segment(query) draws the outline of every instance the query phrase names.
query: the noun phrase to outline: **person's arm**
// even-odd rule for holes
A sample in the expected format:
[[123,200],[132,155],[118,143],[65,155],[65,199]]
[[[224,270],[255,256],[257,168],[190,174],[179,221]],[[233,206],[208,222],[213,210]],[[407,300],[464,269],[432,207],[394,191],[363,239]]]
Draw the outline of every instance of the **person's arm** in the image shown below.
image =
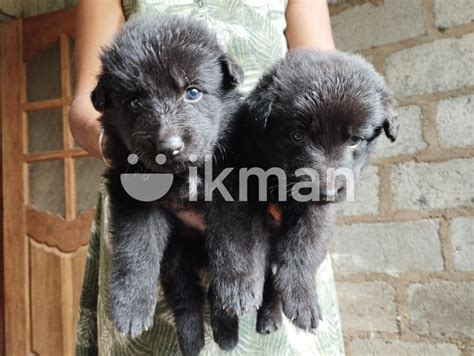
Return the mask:
[[99,57],[101,47],[110,42],[114,36],[121,28],[124,22],[124,16],[120,0],[80,0],[78,5],[77,30],[75,54],[76,62],[76,85],[74,97],[72,101],[69,120],[72,134],[77,143],[84,149],[96,157],[101,157],[98,141],[100,126],[98,119],[100,115],[92,106],[90,95],[96,84],[101,65]]
[[327,0],[289,0],[285,14],[287,25],[285,33],[289,50],[301,47],[306,48],[317,48],[323,50],[331,50],[335,48],[332,34]]

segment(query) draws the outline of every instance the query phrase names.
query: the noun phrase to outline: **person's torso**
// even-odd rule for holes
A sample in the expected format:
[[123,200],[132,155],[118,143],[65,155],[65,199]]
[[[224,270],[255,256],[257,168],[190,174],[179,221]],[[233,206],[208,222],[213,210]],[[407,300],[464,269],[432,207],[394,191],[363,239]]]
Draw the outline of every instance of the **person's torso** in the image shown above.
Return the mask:
[[244,70],[245,78],[241,88],[242,93],[248,94],[257,82],[263,71],[285,54],[287,49],[287,45],[284,31],[286,27],[285,12],[287,0],[123,0],[123,6],[127,18],[136,14],[168,14],[190,16],[203,20],[215,30],[220,41],[230,54]]

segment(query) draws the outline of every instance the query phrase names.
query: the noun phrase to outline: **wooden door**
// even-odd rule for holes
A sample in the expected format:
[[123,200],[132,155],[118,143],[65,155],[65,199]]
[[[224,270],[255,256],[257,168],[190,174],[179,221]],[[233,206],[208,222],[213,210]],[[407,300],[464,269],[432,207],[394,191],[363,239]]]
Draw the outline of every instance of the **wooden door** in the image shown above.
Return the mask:
[[71,70],[75,28],[75,10],[71,9],[46,15],[38,16],[1,25],[2,73],[2,157],[3,203],[3,262],[5,330],[5,349],[7,355],[72,355],[74,349],[77,312],[90,227],[102,163],[89,155],[75,144],[69,130],[68,114],[74,77]]

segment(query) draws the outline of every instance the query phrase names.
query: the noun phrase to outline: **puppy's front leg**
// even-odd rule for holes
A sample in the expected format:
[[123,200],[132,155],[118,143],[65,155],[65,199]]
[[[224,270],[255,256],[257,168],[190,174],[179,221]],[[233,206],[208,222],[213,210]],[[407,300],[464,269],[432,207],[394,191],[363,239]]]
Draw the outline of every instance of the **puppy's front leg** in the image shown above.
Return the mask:
[[275,287],[281,293],[283,312],[295,325],[305,330],[317,327],[321,316],[320,308],[317,299],[315,276],[317,269],[326,255],[328,242],[331,235],[333,220],[332,205],[306,205],[295,203],[286,206],[283,213],[283,219],[279,238],[277,242],[276,251],[277,272],[275,278]]
[[157,291],[160,269],[160,263],[171,228],[172,221],[167,211],[154,204],[137,201],[128,195],[123,189],[119,181],[119,177],[109,176],[107,182],[110,198],[110,219],[112,254],[110,284],[110,310],[112,318],[118,330],[134,337],[139,335],[152,325],[155,307],[157,300]]
[[166,299],[173,311],[176,325],[177,336],[179,347],[183,356],[197,356],[204,346],[204,333],[203,310],[204,293],[202,288],[199,284],[198,268],[202,266],[204,259],[203,243],[199,237],[189,237],[184,228],[178,232],[174,233],[169,242],[163,259],[162,266],[161,280]]
[[216,342],[221,349],[228,351],[234,349],[238,342],[239,336],[239,319],[237,315],[233,314],[229,314],[223,309],[221,305],[216,304],[216,300],[214,292],[211,286],[208,295],[208,299],[210,303],[211,313],[211,323],[214,341]]
[[258,311],[257,316],[256,331],[261,334],[269,334],[279,329],[282,323],[282,310],[280,293],[275,290],[274,282],[274,278],[271,266],[269,265],[267,269],[264,288],[262,305]]
[[238,315],[248,310],[257,308],[261,305],[267,253],[266,238],[263,233],[262,220],[258,215],[249,213],[248,208],[245,204],[234,202],[215,203],[207,215],[208,229],[206,240],[209,257],[211,284],[211,288],[213,292],[215,306],[224,310],[231,315]]

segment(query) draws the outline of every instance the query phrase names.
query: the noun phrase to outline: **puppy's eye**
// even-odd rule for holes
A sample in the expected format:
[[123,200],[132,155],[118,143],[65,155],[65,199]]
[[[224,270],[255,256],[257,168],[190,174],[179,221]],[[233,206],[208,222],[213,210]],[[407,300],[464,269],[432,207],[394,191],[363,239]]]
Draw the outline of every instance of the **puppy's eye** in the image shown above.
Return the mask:
[[349,142],[348,143],[351,148],[354,148],[358,146],[364,139],[360,137],[356,136],[352,136],[349,140]]
[[190,87],[188,88],[187,88],[184,95],[184,99],[187,101],[193,102],[197,101],[202,97],[202,93],[198,88],[194,87]]
[[291,132],[290,136],[293,142],[298,143],[300,143],[304,141],[306,137],[306,133],[302,130],[298,129]]
[[142,108],[142,104],[140,100],[136,98],[134,99],[129,100],[127,104],[129,108],[133,111],[138,111]]

